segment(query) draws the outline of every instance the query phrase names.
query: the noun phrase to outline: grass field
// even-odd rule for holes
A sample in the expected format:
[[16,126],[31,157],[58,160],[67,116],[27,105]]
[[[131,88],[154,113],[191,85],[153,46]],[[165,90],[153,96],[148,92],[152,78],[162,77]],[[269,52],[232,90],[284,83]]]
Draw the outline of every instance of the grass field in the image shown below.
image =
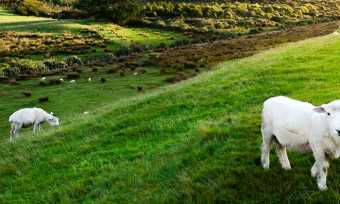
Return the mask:
[[[116,25],[110,24],[107,22],[98,22],[88,21],[87,19],[79,20],[61,20],[38,17],[30,17],[17,15],[12,11],[4,9],[0,6],[0,32],[6,31],[25,32],[31,33],[52,34],[52,36],[61,36],[65,33],[71,33],[74,35],[88,36],[88,33],[81,33],[80,31],[85,28],[90,28],[95,29],[99,32],[94,36],[92,38],[100,41],[99,34],[103,34],[114,41],[105,43],[107,45],[107,49],[114,50],[121,47],[123,45],[128,45],[132,43],[131,41],[151,45],[154,47],[163,41],[168,43],[170,45],[177,39],[186,37],[181,33],[176,33],[168,31],[162,31],[155,29],[132,27],[119,27]],[[95,46],[91,46],[91,49],[96,49],[96,53],[92,53],[97,56],[101,56],[104,52],[104,49]],[[41,56],[41,54],[32,54],[30,59],[38,60]],[[111,32],[114,28],[117,34],[121,35],[123,37],[127,37],[126,40],[117,36],[115,33]],[[78,57],[85,59],[87,55],[78,53]],[[65,54],[57,56],[61,58],[69,56]],[[165,37],[165,34],[174,37],[172,41],[169,37]],[[145,37],[139,34],[144,33],[150,37]],[[6,63],[0,62],[0,66],[2,66]],[[156,34],[157,31],[160,34]]]
[[[264,170],[260,164],[261,120],[260,116],[263,102],[269,97],[283,95],[320,105],[339,98],[339,69],[337,69],[340,43],[338,34],[303,41],[260,53],[252,57],[221,64],[212,71],[178,84],[166,86],[137,96],[109,103],[98,104],[86,117],[80,114],[65,115],[64,109],[59,114],[61,126],[54,128],[44,124],[42,132],[34,135],[24,130],[20,137],[13,142],[9,142],[8,137],[2,136],[0,152],[0,184],[1,188],[0,201],[4,203],[34,203],[38,202],[89,203],[232,203],[238,202],[257,203],[263,202],[268,203],[309,203],[314,202],[331,203],[339,201],[339,160],[331,160],[327,182],[329,190],[321,192],[317,189],[316,180],[310,176],[310,169],[314,162],[313,155],[288,153],[292,168],[291,172],[282,170],[276,155],[271,152],[271,170]],[[73,103],[71,99],[64,102]]]

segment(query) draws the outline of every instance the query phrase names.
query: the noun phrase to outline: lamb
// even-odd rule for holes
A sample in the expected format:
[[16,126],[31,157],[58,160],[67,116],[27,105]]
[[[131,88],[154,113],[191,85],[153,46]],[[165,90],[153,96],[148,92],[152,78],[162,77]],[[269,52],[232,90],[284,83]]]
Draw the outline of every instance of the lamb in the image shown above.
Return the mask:
[[42,76],[41,81],[44,81],[45,79],[45,77],[43,77]]
[[134,73],[134,75],[137,75],[139,73]]
[[86,115],[90,112],[84,111],[86,112],[83,112],[84,115]]
[[340,100],[336,100],[330,103],[316,107],[309,103],[295,100],[282,96],[271,98],[264,102],[264,107],[262,113],[262,125],[261,129],[263,141],[261,146],[262,152],[262,164],[265,169],[269,169],[269,153],[271,148],[275,147],[281,164],[284,169],[291,169],[286,150],[287,149],[293,152],[308,153],[313,153],[315,158],[315,163],[311,169],[312,178],[317,176],[317,183],[320,190],[327,190],[326,182],[327,170],[329,166],[327,158],[338,158],[340,155]]
[[91,78],[88,78],[89,82],[91,82]]
[[63,78],[60,78],[60,81],[63,82]]
[[33,131],[34,133],[37,128],[39,132],[40,130],[40,124],[41,124],[47,121],[50,125],[54,126],[59,125],[58,118],[51,115],[44,111],[43,109],[33,107],[35,108],[26,108],[19,110],[15,112],[9,117],[9,121],[11,124],[12,129],[11,130],[10,135],[11,133],[10,140],[11,142],[13,138],[13,136],[18,137],[20,128],[27,128],[31,126],[32,125],[34,125]]
[[75,83],[75,80],[71,80],[70,83]]

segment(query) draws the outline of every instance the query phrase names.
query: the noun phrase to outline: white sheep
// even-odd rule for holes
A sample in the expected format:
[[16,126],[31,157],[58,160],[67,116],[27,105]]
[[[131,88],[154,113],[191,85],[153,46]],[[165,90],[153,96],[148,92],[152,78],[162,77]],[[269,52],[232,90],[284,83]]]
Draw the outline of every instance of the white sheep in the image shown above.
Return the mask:
[[75,83],[75,80],[71,80],[70,83]]
[[134,73],[134,75],[138,75],[138,73]]
[[63,82],[63,78],[60,78],[60,81]]
[[41,81],[44,81],[45,79],[45,77],[43,77],[42,76]]
[[333,34],[340,34],[338,32],[334,32]]
[[83,112],[84,115],[86,115],[90,112],[84,111],[86,112]]
[[338,158],[340,154],[340,100],[336,100],[330,103],[316,107],[309,103],[295,100],[281,96],[271,98],[264,102],[264,107],[262,113],[262,124],[261,133],[262,131],[263,142],[261,147],[262,151],[262,164],[265,169],[269,169],[269,153],[271,148],[275,147],[281,164],[284,169],[291,169],[286,150],[287,149],[293,152],[308,153],[313,153],[315,158],[315,163],[310,171],[313,177],[317,176],[317,182],[320,190],[327,190],[326,182],[327,170],[329,164],[326,158]]
[[41,124],[47,121],[50,125],[54,126],[59,125],[58,118],[54,117],[43,110],[43,109],[33,107],[35,108],[27,108],[19,110],[15,112],[9,117],[9,121],[11,124],[12,129],[11,130],[10,134],[11,134],[10,138],[10,142],[13,138],[14,137],[18,137],[19,135],[19,130],[22,128],[27,128],[31,126],[32,125],[34,125],[33,131],[34,133],[37,128],[39,132],[40,130],[40,124]]
[[91,82],[91,78],[88,78],[89,82]]

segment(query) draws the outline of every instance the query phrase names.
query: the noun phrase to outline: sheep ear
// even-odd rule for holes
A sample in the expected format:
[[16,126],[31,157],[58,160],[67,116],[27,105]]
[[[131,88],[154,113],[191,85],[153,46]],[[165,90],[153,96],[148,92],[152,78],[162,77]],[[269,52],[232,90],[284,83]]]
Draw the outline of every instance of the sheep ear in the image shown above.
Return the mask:
[[324,108],[320,106],[321,107],[317,107],[312,110],[316,112],[319,113],[326,113],[325,109]]

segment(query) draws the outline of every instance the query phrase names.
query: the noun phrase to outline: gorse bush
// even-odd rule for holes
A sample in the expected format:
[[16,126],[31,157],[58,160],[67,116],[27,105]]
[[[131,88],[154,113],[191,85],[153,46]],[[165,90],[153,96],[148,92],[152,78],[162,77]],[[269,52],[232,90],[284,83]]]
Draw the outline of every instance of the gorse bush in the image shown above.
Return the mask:
[[155,49],[168,49],[169,47],[169,46],[166,42],[162,42],[156,46]]
[[76,64],[80,65],[82,64],[82,60],[75,55],[62,59],[67,63],[65,64],[72,65]]

